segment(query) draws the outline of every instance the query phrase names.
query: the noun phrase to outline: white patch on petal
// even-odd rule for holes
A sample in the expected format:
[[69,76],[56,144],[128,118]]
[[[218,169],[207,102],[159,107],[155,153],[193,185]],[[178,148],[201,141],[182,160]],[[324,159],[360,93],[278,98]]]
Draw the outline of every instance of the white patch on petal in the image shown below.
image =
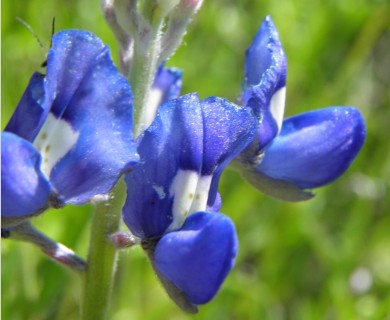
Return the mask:
[[174,198],[172,213],[173,220],[167,230],[168,231],[180,228],[183,224],[186,218],[191,214],[200,211],[206,211],[208,196],[212,179],[212,175],[206,176],[200,176],[197,172],[189,170],[179,170],[171,185],[170,193]]
[[201,176],[198,181],[197,187],[195,193],[194,199],[190,209],[190,213],[194,213],[200,211],[205,211],[207,207],[207,203],[208,197],[209,192],[212,179],[212,175],[208,175],[210,176]]
[[76,143],[79,136],[79,132],[75,132],[69,123],[64,120],[58,119],[52,114],[50,112],[43,126],[34,141],[34,145],[42,156],[42,160],[41,169],[48,178],[50,175],[51,171],[58,161],[69,152]]
[[271,99],[270,104],[270,110],[273,117],[277,123],[278,129],[278,133],[280,132],[282,125],[284,114],[285,103],[286,91],[286,87],[284,87],[275,92]]
[[171,224],[167,229],[170,230],[180,228],[183,224],[190,211],[195,195],[197,188],[199,178],[199,174],[197,172],[189,170],[179,170],[172,182],[170,190],[170,193],[174,198],[172,210],[172,214],[173,220]]

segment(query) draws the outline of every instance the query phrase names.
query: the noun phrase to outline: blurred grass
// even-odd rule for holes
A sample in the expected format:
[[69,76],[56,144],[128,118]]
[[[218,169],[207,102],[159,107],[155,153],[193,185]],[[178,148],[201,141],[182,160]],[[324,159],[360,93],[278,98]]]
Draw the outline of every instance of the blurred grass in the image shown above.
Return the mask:
[[[193,317],[184,314],[167,298],[139,247],[121,253],[113,302],[111,319],[214,319],[390,319],[390,201],[388,195],[390,179],[390,156],[388,139],[390,122],[390,6],[389,1],[353,0],[312,1],[308,0],[278,1],[221,0],[207,1],[193,22],[184,44],[169,63],[185,70],[183,93],[198,91],[201,97],[216,95],[235,100],[239,93],[243,73],[244,53],[264,16],[271,14],[278,28],[289,62],[286,115],[290,115],[330,105],[355,105],[362,111],[367,122],[368,136],[362,152],[347,173],[332,185],[317,190],[317,196],[309,202],[291,204],[278,201],[262,195],[240,179],[235,172],[225,172],[219,188],[224,199],[223,210],[235,220],[240,240],[240,250],[235,268],[230,274],[216,298]],[[29,23],[43,42],[49,47],[52,17],[56,17],[56,30],[71,28],[87,29],[97,34],[117,53],[116,44],[100,13],[98,1],[87,0],[49,1],[40,0],[28,1],[2,1],[2,126],[7,123],[33,71],[39,70],[45,55],[32,35],[14,18],[19,17]],[[81,278],[47,260],[39,250],[28,244],[3,240],[2,245],[2,318],[7,320],[76,319],[81,283]],[[49,212],[35,219],[34,224],[50,236],[74,249],[82,256],[86,256],[91,207],[68,207],[62,210]],[[372,283],[362,290],[353,289],[353,276],[364,284],[362,270],[371,277]]]

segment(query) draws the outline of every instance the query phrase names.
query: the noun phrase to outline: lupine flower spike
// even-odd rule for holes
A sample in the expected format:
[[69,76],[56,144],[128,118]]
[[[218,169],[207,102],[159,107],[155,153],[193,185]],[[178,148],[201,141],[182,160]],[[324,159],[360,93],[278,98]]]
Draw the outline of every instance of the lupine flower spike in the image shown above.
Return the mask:
[[[234,264],[238,248],[236,231],[232,220],[220,212],[222,200],[218,192],[219,179],[223,171],[231,162],[252,185],[269,195],[288,201],[306,200],[313,196],[310,190],[332,182],[345,172],[361,149],[365,138],[365,125],[361,113],[354,107],[329,107],[283,119],[286,94],[287,60],[276,28],[270,16],[265,18],[246,54],[244,78],[239,106],[224,99],[211,97],[200,101],[196,93],[179,97],[182,81],[180,70],[164,67],[164,63],[174,52],[184,36],[188,22],[202,4],[202,0],[162,0],[153,4],[148,2],[101,0],[102,9],[120,45],[122,71],[128,75],[134,89],[136,117],[133,129],[133,98],[130,85],[113,64],[108,48],[93,33],[77,30],[62,31],[53,36],[52,47],[48,53],[46,74],[34,73],[11,119],[2,134],[2,156],[1,197],[2,236],[34,243],[53,259],[78,271],[86,269],[86,264],[69,249],[49,239],[33,228],[29,220],[49,208],[59,208],[67,204],[81,205],[86,203],[109,199],[110,192],[123,173],[127,187],[127,197],[121,215],[131,233],[110,231],[105,234],[118,248],[141,244],[167,293],[181,309],[191,313],[197,312],[198,306],[209,302],[217,293]],[[94,299],[94,294],[111,290],[95,290],[95,273],[88,273],[92,266],[106,266],[105,262],[88,265],[87,272],[94,280],[86,283],[85,296],[95,302],[109,299]],[[115,258],[112,253],[110,272],[103,271],[112,276]],[[104,316],[107,302],[97,312]],[[95,310],[91,303],[89,311]]]

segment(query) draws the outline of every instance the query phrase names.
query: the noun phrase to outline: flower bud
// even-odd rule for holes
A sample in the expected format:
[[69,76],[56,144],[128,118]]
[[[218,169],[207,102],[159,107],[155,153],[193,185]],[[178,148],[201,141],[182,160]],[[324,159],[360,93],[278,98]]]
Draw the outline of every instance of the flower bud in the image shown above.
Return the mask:
[[186,16],[190,16],[197,12],[201,6],[203,2],[203,0],[181,0],[179,6],[179,10]]
[[167,28],[162,40],[162,47],[163,49],[160,58],[160,64],[166,60],[174,53],[181,43],[193,15],[198,11],[202,4],[204,0],[181,0],[174,10],[170,13],[168,21]]
[[180,0],[158,0],[158,6],[160,10],[162,16],[166,16],[167,15],[179,4]]

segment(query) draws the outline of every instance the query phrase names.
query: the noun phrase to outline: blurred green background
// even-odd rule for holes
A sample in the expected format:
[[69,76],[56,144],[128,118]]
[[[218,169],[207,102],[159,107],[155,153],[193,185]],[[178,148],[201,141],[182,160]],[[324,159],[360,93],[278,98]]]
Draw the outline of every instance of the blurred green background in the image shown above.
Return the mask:
[[[207,0],[191,25],[183,45],[168,64],[184,69],[184,93],[198,91],[202,97],[216,95],[235,100],[240,91],[245,51],[265,15],[271,14],[278,28],[289,62],[286,114],[290,115],[331,105],[355,105],[362,111],[367,122],[367,140],[360,155],[344,176],[329,186],[319,189],[314,200],[302,203],[284,203],[261,194],[240,179],[236,172],[225,172],[220,185],[223,202],[223,211],[234,219],[240,239],[240,250],[235,267],[214,300],[201,308],[197,316],[189,316],[180,311],[168,298],[159,284],[145,255],[140,248],[121,251],[110,319],[213,319],[390,319],[390,200],[387,194],[390,181],[390,154],[389,150],[390,114],[390,2],[377,0],[334,0],[323,1],[301,0],[259,1]],[[109,44],[117,58],[116,42],[100,14],[99,0],[35,1],[2,1],[2,128],[7,123],[33,71],[39,70],[50,42],[52,17],[56,17],[56,29],[77,28],[91,30]],[[36,248],[29,244],[2,240],[2,320],[76,319],[82,279],[50,261]],[[48,212],[34,220],[34,224],[48,235],[72,248],[82,256],[86,256],[92,210],[90,206],[76,207],[69,206],[62,210]],[[36,40],[24,26],[15,20],[18,16],[30,24],[47,49],[41,50]]]

